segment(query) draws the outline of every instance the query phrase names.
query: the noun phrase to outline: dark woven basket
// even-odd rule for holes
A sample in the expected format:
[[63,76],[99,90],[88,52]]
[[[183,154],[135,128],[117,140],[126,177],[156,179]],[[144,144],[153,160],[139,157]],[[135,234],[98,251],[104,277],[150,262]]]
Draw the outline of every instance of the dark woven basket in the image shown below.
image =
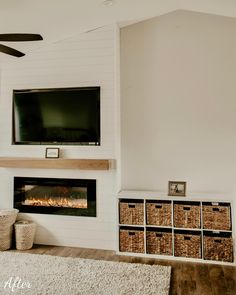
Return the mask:
[[119,207],[119,214],[120,224],[126,224],[139,225],[143,225],[144,223],[144,201],[142,200],[120,200]]
[[145,252],[144,247],[144,229],[142,228],[136,228],[124,227],[120,227],[119,238],[119,248],[121,252],[126,252],[143,253]]
[[172,226],[172,218],[171,220],[172,210],[171,201],[163,201],[147,200],[146,203],[146,217],[147,223],[148,225],[167,226]]
[[204,233],[203,241],[204,253],[204,259],[208,260],[212,260],[229,262],[233,262],[233,241],[231,233],[221,233],[217,234],[210,232],[208,233]]
[[146,243],[147,253],[149,254],[168,255],[172,255],[173,251],[172,250],[172,230],[164,229],[157,229],[147,228],[146,235]]
[[176,230],[174,234],[174,254],[175,256],[195,258],[201,258],[202,254],[201,253],[201,232],[195,231],[180,231]]
[[201,228],[201,211],[200,202],[181,202],[175,201],[174,204],[174,226],[178,228]]
[[228,203],[214,203],[204,202],[202,206],[203,216],[203,229],[222,230],[231,230],[231,213],[230,204]]

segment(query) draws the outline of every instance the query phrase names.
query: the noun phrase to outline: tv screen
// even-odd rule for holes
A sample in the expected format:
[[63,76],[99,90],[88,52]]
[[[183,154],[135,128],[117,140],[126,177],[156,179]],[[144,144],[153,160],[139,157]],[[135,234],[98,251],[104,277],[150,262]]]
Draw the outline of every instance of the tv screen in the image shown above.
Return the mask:
[[79,88],[36,89],[18,90],[13,90],[13,144],[46,144],[91,145],[100,145],[100,87],[81,87]]

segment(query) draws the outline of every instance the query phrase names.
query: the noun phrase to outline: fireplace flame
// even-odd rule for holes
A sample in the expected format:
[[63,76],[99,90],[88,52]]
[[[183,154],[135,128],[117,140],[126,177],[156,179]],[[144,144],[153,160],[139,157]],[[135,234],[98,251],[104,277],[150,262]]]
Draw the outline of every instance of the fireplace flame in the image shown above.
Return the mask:
[[23,203],[23,205],[34,206],[56,207],[75,208],[87,208],[87,200],[85,199],[80,199],[72,198],[74,199],[59,197],[49,197],[41,198],[29,197],[31,198],[27,198]]

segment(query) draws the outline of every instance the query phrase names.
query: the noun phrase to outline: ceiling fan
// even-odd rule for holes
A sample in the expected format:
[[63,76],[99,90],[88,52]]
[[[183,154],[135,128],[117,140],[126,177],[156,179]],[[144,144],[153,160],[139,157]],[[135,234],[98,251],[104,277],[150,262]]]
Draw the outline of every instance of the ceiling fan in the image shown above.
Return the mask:
[[[38,34],[33,34],[15,33],[11,33],[7,34],[0,34],[0,41],[9,42],[15,42],[34,41],[38,41],[43,40],[42,36]],[[0,52],[17,57],[21,57],[25,55],[25,54],[13,48],[0,44]]]

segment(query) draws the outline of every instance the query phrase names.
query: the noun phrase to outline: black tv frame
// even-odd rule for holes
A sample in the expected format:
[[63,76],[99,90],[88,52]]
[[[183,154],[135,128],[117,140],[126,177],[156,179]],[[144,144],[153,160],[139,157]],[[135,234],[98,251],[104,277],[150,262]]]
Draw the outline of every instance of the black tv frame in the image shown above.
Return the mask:
[[[81,86],[83,87],[71,87],[49,88],[27,89],[15,89],[13,90],[12,99],[12,140],[11,144],[14,145],[64,145],[66,146],[71,145],[96,146],[100,146],[101,144],[101,119],[100,98],[100,86],[87,86],[85,87]],[[98,90],[97,97],[97,109],[98,107],[97,114],[97,123],[98,141],[94,142],[76,142],[70,141],[72,142],[60,141],[16,141],[15,134],[15,125],[14,104],[14,97],[15,93],[25,93],[23,92],[31,93],[50,92],[61,91],[90,90],[92,89],[94,90]]]

